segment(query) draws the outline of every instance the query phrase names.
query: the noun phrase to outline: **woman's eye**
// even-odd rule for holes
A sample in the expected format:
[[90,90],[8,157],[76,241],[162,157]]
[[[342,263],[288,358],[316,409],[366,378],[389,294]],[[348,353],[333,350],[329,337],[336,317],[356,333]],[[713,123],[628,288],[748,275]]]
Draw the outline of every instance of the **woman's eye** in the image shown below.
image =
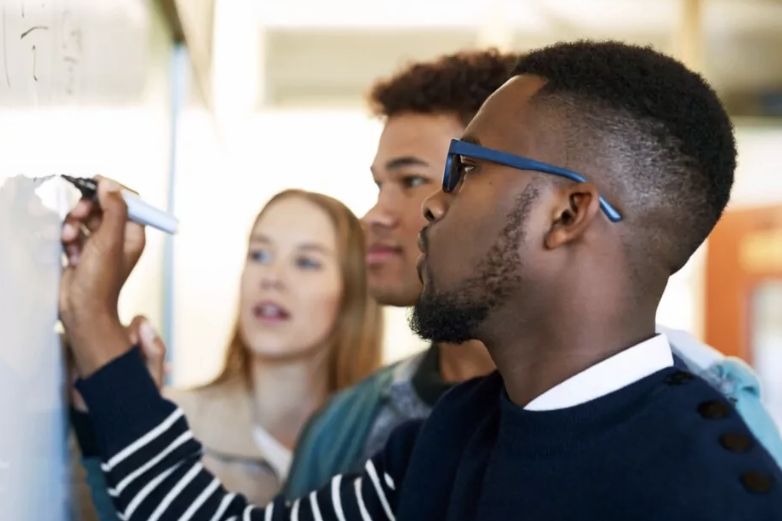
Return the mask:
[[463,175],[469,174],[474,168],[474,165],[464,164],[466,163],[460,163],[460,173]]
[[271,257],[270,253],[264,250],[251,250],[248,256],[252,261],[262,263],[266,263],[270,261]]
[[318,269],[321,267],[321,263],[316,260],[310,258],[304,257],[299,257],[296,262],[297,266],[303,269]]

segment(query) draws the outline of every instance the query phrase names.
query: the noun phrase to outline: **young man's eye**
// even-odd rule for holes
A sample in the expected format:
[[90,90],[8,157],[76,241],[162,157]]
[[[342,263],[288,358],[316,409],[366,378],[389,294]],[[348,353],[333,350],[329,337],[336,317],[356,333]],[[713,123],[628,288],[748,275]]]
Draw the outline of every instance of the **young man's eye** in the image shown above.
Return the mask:
[[407,188],[415,188],[422,185],[430,183],[427,178],[420,176],[405,176],[402,181],[403,185]]

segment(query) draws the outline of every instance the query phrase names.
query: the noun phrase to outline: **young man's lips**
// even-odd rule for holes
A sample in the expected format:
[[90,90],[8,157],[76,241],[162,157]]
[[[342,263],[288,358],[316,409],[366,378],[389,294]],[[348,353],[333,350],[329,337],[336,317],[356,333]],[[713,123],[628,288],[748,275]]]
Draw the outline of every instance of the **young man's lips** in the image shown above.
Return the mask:
[[366,257],[366,263],[371,266],[381,264],[393,258],[400,256],[402,252],[401,248],[391,246],[379,245],[373,245],[368,249]]

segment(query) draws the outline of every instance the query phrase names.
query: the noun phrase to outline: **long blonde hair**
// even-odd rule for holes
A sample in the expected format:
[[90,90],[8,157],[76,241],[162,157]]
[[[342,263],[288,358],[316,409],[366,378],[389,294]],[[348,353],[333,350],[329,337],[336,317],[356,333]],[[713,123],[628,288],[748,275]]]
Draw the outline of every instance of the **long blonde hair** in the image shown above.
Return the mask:
[[[329,393],[333,393],[356,383],[379,368],[382,361],[382,343],[383,321],[380,307],[368,293],[365,259],[366,249],[364,236],[359,219],[343,203],[326,195],[302,190],[290,189],[279,193],[270,199],[255,219],[256,224],[271,205],[283,199],[296,197],[312,203],[327,214],[336,230],[338,255],[343,288],[338,317],[330,338],[330,350],[327,361]],[[239,320],[237,316],[222,370],[210,385],[222,383],[241,377],[249,384],[250,354],[241,337]]]

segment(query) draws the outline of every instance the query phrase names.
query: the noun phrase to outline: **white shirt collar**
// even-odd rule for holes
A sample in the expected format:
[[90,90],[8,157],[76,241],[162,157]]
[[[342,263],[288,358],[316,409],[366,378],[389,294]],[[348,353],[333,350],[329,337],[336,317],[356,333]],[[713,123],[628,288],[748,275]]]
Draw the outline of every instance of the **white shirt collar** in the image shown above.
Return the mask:
[[703,370],[707,370],[713,366],[721,363],[725,360],[726,356],[714,348],[703,343],[698,340],[691,334],[686,331],[668,328],[658,324],[656,333],[663,334],[668,338],[673,353],[681,358],[690,367],[694,366],[699,369]]
[[290,470],[293,455],[291,450],[284,446],[267,431],[256,424],[253,428],[253,436],[258,447],[267,462],[273,469],[280,482],[286,481]]
[[527,404],[525,410],[540,411],[553,410],[576,406],[601,397],[616,391],[663,369],[673,365],[673,357],[670,345],[664,333],[627,349],[579,373],[550,389]]

